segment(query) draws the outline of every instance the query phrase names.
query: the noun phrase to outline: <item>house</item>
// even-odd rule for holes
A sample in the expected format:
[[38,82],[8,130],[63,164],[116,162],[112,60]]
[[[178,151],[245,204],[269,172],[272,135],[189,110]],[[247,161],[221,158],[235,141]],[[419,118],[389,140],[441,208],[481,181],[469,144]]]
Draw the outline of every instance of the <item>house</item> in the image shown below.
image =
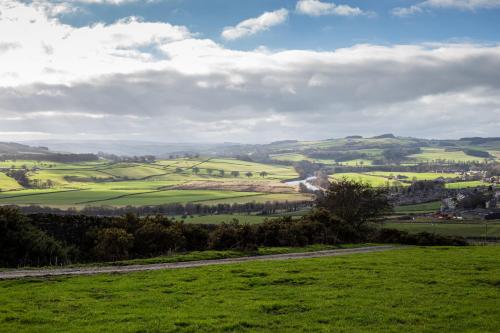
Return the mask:
[[458,202],[456,198],[446,198],[441,201],[441,207],[440,209],[441,213],[445,213],[454,212],[457,206],[457,202]]

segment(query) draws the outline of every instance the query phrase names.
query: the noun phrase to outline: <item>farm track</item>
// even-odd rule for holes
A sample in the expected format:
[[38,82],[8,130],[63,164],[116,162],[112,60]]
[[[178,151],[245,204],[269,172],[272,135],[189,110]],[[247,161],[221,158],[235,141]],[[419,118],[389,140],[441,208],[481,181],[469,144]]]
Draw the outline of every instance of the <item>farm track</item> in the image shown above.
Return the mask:
[[297,253],[269,255],[207,260],[170,263],[122,266],[95,267],[73,268],[40,269],[26,270],[13,270],[0,272],[0,280],[23,278],[47,277],[60,276],[73,276],[103,274],[118,273],[125,273],[162,270],[201,267],[205,266],[218,265],[234,264],[255,261],[262,261],[283,260],[317,258],[367,253],[380,252],[407,248],[407,246],[398,246],[388,245],[386,246],[376,246],[348,249],[344,249]]

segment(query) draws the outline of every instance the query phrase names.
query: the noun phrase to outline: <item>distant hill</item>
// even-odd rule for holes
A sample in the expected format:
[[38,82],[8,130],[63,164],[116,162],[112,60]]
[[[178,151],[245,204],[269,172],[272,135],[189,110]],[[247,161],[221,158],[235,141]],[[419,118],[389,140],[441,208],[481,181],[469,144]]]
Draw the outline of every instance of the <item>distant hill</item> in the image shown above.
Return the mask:
[[372,137],[372,139],[396,139],[396,136],[394,134],[390,134],[390,133],[388,134],[384,134],[377,136]]
[[426,139],[396,136],[390,132],[370,138],[354,135],[342,138],[312,141],[284,140],[263,144],[215,143],[175,143],[119,141],[33,141],[28,144],[8,143],[0,143],[0,155],[17,154],[45,155],[64,154],[83,154],[93,158],[93,154],[103,153],[129,157],[150,155],[160,159],[193,155],[212,157],[216,156],[246,158],[264,163],[276,163],[275,155],[296,154],[295,156],[284,156],[278,157],[279,161],[286,164],[289,158],[295,161],[311,158],[320,158],[338,161],[353,160],[362,160],[363,164],[368,160],[378,163],[392,156],[409,157],[404,159],[431,160],[440,159],[462,161],[480,161],[484,158],[497,159],[500,155],[500,138],[484,138],[476,137],[451,140]]
[[34,147],[27,145],[18,143],[10,142],[0,142],[0,154],[47,154],[50,150],[46,147]]
[[93,154],[83,154],[65,153],[50,151],[49,148],[42,146],[31,146],[24,144],[9,142],[0,142],[0,160],[10,160],[14,159],[23,160],[40,160],[58,162],[71,162],[94,161],[99,159],[97,155]]

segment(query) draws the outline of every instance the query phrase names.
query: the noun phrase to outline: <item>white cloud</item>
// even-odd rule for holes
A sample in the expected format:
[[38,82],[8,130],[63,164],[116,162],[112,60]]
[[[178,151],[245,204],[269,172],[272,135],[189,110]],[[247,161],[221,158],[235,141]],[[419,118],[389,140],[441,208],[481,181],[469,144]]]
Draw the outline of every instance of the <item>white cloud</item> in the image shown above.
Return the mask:
[[296,5],[296,10],[298,13],[313,16],[335,15],[342,16],[355,16],[364,14],[364,12],[359,8],[346,5],[338,5],[334,3],[324,2],[319,1],[321,0],[299,0]]
[[392,12],[393,15],[401,17],[404,17],[423,12],[423,10],[421,6],[415,5],[414,6],[406,7],[398,7],[393,9]]
[[128,139],[133,132],[136,139],[173,141],[270,141],[279,138],[315,139],[359,133],[369,135],[379,132],[394,132],[407,135],[440,137],[478,135],[497,135],[500,128],[500,45],[458,44],[428,44],[381,46],[364,44],[328,52],[301,50],[275,51],[263,48],[251,51],[232,50],[209,39],[199,39],[186,28],[159,22],[145,22],[132,17],[112,24],[75,27],[63,24],[40,9],[18,2],[0,3],[0,31],[10,31],[0,37],[0,137],[24,138],[71,138],[82,132],[82,137]]
[[221,35],[224,39],[229,40],[234,40],[248,36],[267,30],[274,26],[279,25],[285,22],[288,16],[288,11],[284,8],[271,12],[266,12],[258,17],[245,20],[241,22],[235,26],[225,27]]
[[488,9],[500,7],[500,0],[427,0],[416,4],[409,7],[397,7],[392,10],[392,14],[398,16],[402,17],[424,12],[426,10],[434,8],[441,8],[445,9],[447,8],[454,9],[467,10]]

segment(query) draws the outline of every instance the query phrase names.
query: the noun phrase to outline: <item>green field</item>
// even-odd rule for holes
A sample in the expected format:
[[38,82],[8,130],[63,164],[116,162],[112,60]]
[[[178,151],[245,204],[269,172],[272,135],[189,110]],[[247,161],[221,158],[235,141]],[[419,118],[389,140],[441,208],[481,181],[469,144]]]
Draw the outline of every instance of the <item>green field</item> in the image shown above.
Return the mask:
[[22,189],[22,186],[18,184],[15,180],[9,177],[4,173],[0,172],[0,192],[3,191],[9,191],[13,190]]
[[394,210],[396,214],[401,214],[422,213],[432,213],[440,210],[441,205],[441,201],[433,201],[435,202],[431,202],[425,203],[412,205],[400,206],[395,206]]
[[460,247],[412,248],[379,253],[361,254],[340,257],[279,261],[256,262],[185,269],[134,273],[123,275],[104,274],[95,276],[0,281],[0,332],[245,332],[498,332],[500,324],[499,290],[500,262],[500,247],[484,247]]
[[[288,187],[285,193],[276,193],[271,187],[283,180],[297,178],[297,174],[292,167],[270,165],[231,159],[183,158],[172,160],[161,160],[154,163],[114,163],[105,161],[74,164],[26,161],[3,161],[0,166],[20,168],[25,166],[30,169],[28,176],[31,182],[45,184],[50,181],[53,186],[49,189],[25,189],[14,180],[0,172],[0,204],[37,205],[60,207],[82,207],[86,205],[126,206],[157,205],[173,203],[244,203],[253,202],[310,200],[310,196],[297,193],[293,187]],[[186,188],[175,188],[186,184],[191,185]],[[198,183],[210,181],[202,186]],[[234,188],[222,188],[229,185]]]
[[442,235],[468,237],[500,237],[500,222],[469,223],[466,222],[462,223],[445,223],[441,222],[429,223],[385,223],[382,225],[386,228],[392,228],[405,231],[412,233],[428,232]]
[[484,162],[485,158],[476,157],[467,155],[462,151],[446,151],[445,149],[435,148],[422,148],[422,153],[408,156],[412,158],[419,162],[424,162],[443,161],[466,162]]
[[488,186],[491,184],[480,181],[461,181],[463,182],[446,183],[445,186],[448,189],[458,189],[475,187]]
[[[409,186],[413,180],[434,180],[440,178],[455,180],[459,175],[452,173],[432,173],[402,172],[391,172],[373,171],[375,172],[357,173],[352,172],[348,173],[339,173],[331,175],[329,179],[337,179],[346,178],[350,180],[361,181],[376,187],[393,186]],[[480,181],[457,181],[459,182],[445,183],[445,187],[449,189],[458,189],[491,185]],[[403,176],[401,179],[395,179],[399,176]]]
[[402,176],[404,181],[423,180],[434,180],[440,178],[450,179],[454,179],[458,177],[458,174],[452,173],[434,173],[426,172],[428,173],[408,172],[388,172],[377,171],[373,172],[368,172],[367,175],[379,176],[386,178],[393,178],[398,176]]
[[393,186],[401,186],[405,185],[400,181],[390,180],[387,178],[380,176],[371,175],[359,173],[339,173],[330,176],[331,179],[340,179],[345,178],[349,180],[360,181],[371,185],[376,187]]

